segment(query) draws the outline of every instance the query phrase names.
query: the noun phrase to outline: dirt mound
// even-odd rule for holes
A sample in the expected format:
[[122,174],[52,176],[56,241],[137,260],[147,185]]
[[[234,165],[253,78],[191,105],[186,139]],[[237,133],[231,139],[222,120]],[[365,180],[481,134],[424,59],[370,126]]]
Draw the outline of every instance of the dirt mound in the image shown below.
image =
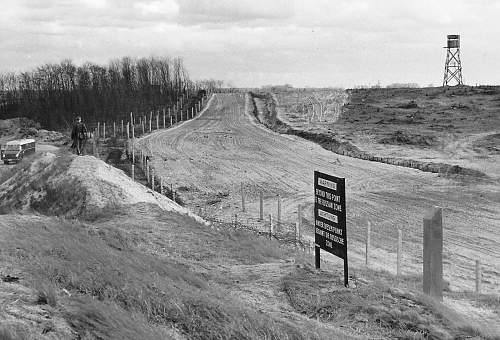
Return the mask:
[[18,164],[11,169],[11,176],[0,183],[0,210],[6,211],[21,210],[28,211],[33,210],[46,215],[59,215],[73,217],[94,217],[110,211],[141,203],[157,206],[164,211],[170,211],[190,216],[199,222],[206,223],[203,219],[165,197],[131,180],[123,171],[119,170],[92,156],[77,157],[70,154],[57,154],[46,152],[29,161]]

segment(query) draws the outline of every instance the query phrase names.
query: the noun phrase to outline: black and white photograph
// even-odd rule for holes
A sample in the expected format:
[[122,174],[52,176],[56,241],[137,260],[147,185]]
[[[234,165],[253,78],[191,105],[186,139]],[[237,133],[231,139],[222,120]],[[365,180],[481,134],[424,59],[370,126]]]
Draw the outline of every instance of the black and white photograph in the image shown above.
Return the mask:
[[500,0],[0,0],[0,340],[189,340],[473,339],[500,340]]

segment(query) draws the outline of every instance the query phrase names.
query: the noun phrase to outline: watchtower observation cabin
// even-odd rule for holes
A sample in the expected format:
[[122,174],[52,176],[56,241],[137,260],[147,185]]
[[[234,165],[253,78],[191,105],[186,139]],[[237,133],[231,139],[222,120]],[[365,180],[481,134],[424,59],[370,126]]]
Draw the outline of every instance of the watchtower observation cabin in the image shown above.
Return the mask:
[[447,52],[445,64],[445,68],[443,82],[443,86],[458,85],[463,85],[462,72],[462,68],[460,58],[460,35],[447,35],[447,47],[446,45]]

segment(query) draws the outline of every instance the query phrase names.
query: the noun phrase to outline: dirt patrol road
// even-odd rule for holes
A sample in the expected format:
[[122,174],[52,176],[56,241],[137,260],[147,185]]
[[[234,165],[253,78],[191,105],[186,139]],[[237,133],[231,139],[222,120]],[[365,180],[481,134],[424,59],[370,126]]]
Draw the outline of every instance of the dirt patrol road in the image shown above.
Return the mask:
[[[304,233],[308,238],[313,236],[312,218],[313,212],[313,174],[315,170],[346,178],[347,214],[350,263],[364,264],[364,246],[366,219],[372,223],[373,267],[395,272],[397,227],[403,230],[403,274],[420,275],[422,270],[422,219],[430,207],[439,206],[443,207],[444,233],[444,275],[452,290],[474,291],[475,260],[480,259],[483,266],[483,291],[500,294],[500,185],[496,182],[462,182],[417,170],[341,156],[328,151],[318,145],[294,136],[277,134],[259,125],[246,108],[244,94],[215,94],[201,115],[167,130],[160,130],[137,141],[137,147],[150,151],[155,172],[179,191],[189,207],[197,213],[201,208],[207,214],[223,216],[229,221],[236,212],[240,221],[259,217],[259,191],[263,191],[265,198],[265,216],[271,213],[276,220],[276,194],[282,195],[282,223],[295,223],[298,203],[304,205],[304,216],[308,222]],[[242,184],[246,192],[246,212],[242,213],[240,190]]]

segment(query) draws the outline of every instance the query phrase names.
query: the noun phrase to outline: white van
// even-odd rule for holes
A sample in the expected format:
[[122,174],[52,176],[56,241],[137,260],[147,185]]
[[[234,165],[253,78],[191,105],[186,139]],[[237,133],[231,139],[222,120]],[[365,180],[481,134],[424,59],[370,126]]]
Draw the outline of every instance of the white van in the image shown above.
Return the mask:
[[3,153],[3,160],[5,164],[12,162],[16,163],[20,160],[26,155],[35,152],[35,139],[22,139],[18,140],[11,141],[6,143],[4,152]]

